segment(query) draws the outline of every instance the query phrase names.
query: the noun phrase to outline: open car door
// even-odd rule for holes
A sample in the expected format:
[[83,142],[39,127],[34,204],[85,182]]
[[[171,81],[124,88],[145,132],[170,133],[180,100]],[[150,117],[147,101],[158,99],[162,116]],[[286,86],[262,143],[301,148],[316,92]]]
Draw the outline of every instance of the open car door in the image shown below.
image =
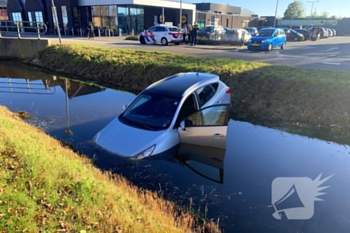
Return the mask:
[[186,166],[199,175],[205,178],[218,183],[223,183],[224,164],[224,160],[226,149],[195,145],[193,144],[181,143],[178,153],[175,157],[181,164]]
[[219,105],[215,105],[209,106],[198,111],[192,114],[179,124],[181,125],[178,130],[181,143],[191,144],[217,148],[226,149],[226,135],[229,115],[230,105],[228,104],[223,104]]

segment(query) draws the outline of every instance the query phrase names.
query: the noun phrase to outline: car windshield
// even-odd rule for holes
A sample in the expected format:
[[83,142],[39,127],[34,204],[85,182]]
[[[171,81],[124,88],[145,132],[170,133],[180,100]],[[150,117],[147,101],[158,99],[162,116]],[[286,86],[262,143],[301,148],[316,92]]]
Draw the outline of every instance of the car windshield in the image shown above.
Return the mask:
[[178,106],[180,99],[175,97],[157,93],[146,91],[139,95],[135,101],[126,109],[124,113],[120,115],[119,119],[124,123],[134,127],[150,130],[162,130],[167,129],[170,125],[174,116],[174,114]]
[[169,27],[169,31],[174,32],[179,32],[180,30],[178,28],[174,27]]
[[257,35],[257,36],[262,37],[271,37],[273,34],[275,30],[271,30],[265,29],[264,30],[260,30]]

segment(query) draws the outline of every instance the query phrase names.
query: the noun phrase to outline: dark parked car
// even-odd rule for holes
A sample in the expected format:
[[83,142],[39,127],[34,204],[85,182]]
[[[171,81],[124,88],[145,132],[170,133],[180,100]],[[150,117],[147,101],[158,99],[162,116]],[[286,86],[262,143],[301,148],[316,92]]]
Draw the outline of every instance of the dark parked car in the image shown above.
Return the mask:
[[199,41],[202,40],[221,41],[224,36],[226,32],[225,28],[221,26],[208,25],[200,29],[198,32],[197,38]]
[[304,29],[297,29],[294,31],[296,31],[304,36],[304,40],[309,40],[310,39],[310,35],[308,31]]
[[303,35],[303,34],[300,33],[292,29],[287,28],[283,28],[284,30],[288,41],[303,41],[305,39]]

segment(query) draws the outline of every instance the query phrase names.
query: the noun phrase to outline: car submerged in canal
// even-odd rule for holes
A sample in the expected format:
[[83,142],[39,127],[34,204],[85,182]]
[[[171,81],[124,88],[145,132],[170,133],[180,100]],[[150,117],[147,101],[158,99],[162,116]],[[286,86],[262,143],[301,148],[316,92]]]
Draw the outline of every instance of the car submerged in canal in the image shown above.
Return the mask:
[[185,143],[197,145],[203,145],[216,148],[226,149],[226,133],[231,105],[231,90],[216,74],[190,72],[188,73],[179,73],[168,77],[154,83],[138,94],[129,106],[124,105],[124,111],[104,128],[96,134],[93,140],[96,144],[110,152],[133,159],[141,159],[166,153],[177,147],[181,143]]

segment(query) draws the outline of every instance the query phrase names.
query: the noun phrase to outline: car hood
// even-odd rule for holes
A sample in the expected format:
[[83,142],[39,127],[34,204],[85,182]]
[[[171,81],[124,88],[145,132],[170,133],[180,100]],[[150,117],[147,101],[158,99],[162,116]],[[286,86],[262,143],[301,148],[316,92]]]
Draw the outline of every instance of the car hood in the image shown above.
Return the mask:
[[260,41],[271,39],[271,37],[251,37],[251,41],[254,42],[262,42]]
[[135,156],[140,153],[154,145],[166,136],[166,130],[158,131],[151,131],[130,126],[123,123],[117,117],[98,133],[96,135],[93,140],[97,144],[110,152],[115,153],[122,156],[129,157]]

